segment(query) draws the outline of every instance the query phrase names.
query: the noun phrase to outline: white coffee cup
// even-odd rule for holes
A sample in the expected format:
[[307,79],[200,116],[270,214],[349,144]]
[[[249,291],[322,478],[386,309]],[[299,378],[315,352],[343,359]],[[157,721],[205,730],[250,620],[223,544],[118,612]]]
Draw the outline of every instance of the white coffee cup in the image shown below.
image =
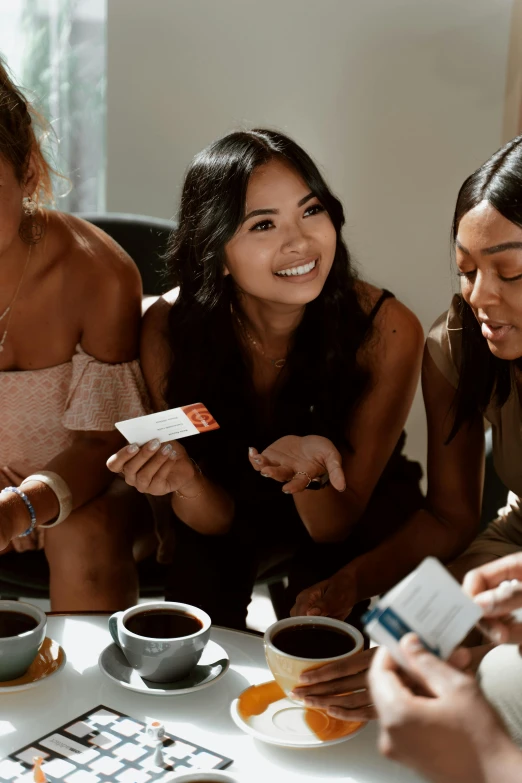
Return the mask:
[[[356,654],[363,649],[364,641],[362,634],[354,627],[342,621],[327,617],[311,616],[298,616],[277,621],[266,630],[264,637],[264,641],[266,660],[274,678],[288,697],[299,684],[300,676],[303,671],[317,668],[326,664],[346,659]],[[306,625],[330,628],[347,635],[351,638],[353,647],[347,652],[337,657],[320,657],[316,658],[292,655],[282,651],[272,642],[278,633],[284,629],[289,629],[296,626],[301,627]]]
[[30,621],[33,627],[21,633],[10,636],[0,636],[0,681],[4,682],[13,680],[23,676],[35,659],[44,641],[46,633],[47,617],[43,611],[32,604],[20,601],[2,600],[0,604],[0,612],[14,615],[23,615]]
[[199,772],[194,770],[190,772],[178,775],[174,774],[172,778],[169,778],[168,783],[195,783],[195,781],[209,783],[239,783],[238,779],[230,776],[229,774],[219,771],[215,771]]
[[[121,649],[131,667],[137,671],[140,676],[153,682],[173,682],[186,677],[197,664],[210,637],[211,619],[204,611],[191,605],[175,602],[158,601],[140,604],[114,614],[109,619],[109,630],[115,642]],[[198,630],[188,635],[165,638],[143,636],[127,628],[127,622],[135,616],[156,612],[162,613],[170,611],[188,616],[199,624]]]

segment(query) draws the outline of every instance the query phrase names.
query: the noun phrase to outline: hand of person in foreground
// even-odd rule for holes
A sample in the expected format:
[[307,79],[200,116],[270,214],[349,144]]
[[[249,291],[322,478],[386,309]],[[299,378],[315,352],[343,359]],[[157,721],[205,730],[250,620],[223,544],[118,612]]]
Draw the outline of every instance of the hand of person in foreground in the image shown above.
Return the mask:
[[[19,534],[29,527],[30,519],[25,505],[19,501],[13,502],[14,498],[4,495],[0,501],[0,520],[1,524],[0,535],[0,551],[6,549],[11,543],[11,548],[18,552],[43,549],[44,545],[44,530],[37,527],[30,535],[19,538]],[[18,487],[29,473],[23,474],[11,466],[3,466],[0,470],[0,490],[9,486]]]
[[346,619],[357,600],[355,582],[348,569],[342,569],[331,577],[307,588],[297,595],[295,604],[291,610],[291,616],[326,616],[342,620]]
[[328,474],[331,485],[340,492],[344,491],[346,484],[344,473],[342,467],[342,456],[330,440],[321,436],[311,435],[302,437],[290,435],[280,438],[260,453],[253,447],[249,448],[249,460],[254,469],[264,476],[284,483],[282,491],[291,495],[305,490],[310,480]]
[[331,716],[345,721],[368,721],[376,717],[368,686],[368,669],[377,648],[373,648],[359,653],[343,661],[330,663],[325,665],[302,673],[299,686],[295,688],[293,693],[296,698],[304,699],[307,706],[323,709]]
[[385,648],[379,648],[373,660],[369,674],[370,689],[380,723],[379,750],[386,757],[405,764],[435,783],[513,783],[522,779],[522,755],[509,737],[499,717],[483,696],[474,678],[460,670],[466,664],[470,652],[461,648],[452,657],[452,661],[458,668],[435,657],[424,648],[414,634],[407,634],[401,641],[401,649],[406,665],[402,671]]
[[522,623],[515,621],[512,615],[513,611],[522,608],[522,553],[517,553],[492,561],[467,573],[463,582],[463,588],[475,601],[482,609],[484,613],[482,624],[486,626],[490,636],[498,644],[505,643],[522,644]]
[[[196,485],[200,476],[199,472],[182,445],[175,441],[161,445],[160,440],[155,439],[140,447],[134,444],[124,447],[108,459],[107,466],[112,472],[122,474],[127,484],[136,488],[139,492],[157,496],[165,495],[183,489],[184,494],[192,495],[192,485]],[[194,494],[198,491],[196,487]]]

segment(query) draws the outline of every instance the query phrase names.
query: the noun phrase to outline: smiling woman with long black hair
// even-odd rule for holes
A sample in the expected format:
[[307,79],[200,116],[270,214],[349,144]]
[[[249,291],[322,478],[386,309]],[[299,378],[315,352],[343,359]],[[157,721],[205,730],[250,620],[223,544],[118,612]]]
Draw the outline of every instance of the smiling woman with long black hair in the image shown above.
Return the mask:
[[258,563],[286,552],[295,556],[287,593],[289,610],[300,590],[386,539],[422,502],[419,466],[402,456],[403,430],[417,384],[424,335],[415,316],[389,293],[357,280],[342,235],[344,211],[309,156],[291,139],[270,130],[233,132],[197,155],[189,168],[183,188],[178,230],[173,237],[168,260],[179,288],[159,300],[146,315],[142,339],[142,365],[157,410],[203,401],[220,425],[220,430],[161,447],[157,440],[139,449],[133,444],[112,457],[108,464],[142,492],[168,497],[176,524],[176,543],[167,597],[203,606],[217,624],[243,628]]

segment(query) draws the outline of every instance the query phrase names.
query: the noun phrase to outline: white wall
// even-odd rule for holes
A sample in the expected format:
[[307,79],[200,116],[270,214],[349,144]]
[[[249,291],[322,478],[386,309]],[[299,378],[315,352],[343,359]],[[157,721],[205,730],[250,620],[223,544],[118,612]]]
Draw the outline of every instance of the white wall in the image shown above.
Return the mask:
[[[276,126],[293,136],[320,162],[329,181],[344,203],[347,216],[346,236],[366,278],[389,288],[418,314],[425,328],[448,306],[451,293],[449,242],[450,219],[459,184],[501,144],[511,0],[203,0],[108,0],[108,209],[164,216],[174,215],[184,170],[193,155],[212,140],[240,125]],[[408,424],[409,454],[424,461],[425,431],[423,407],[417,398]]]

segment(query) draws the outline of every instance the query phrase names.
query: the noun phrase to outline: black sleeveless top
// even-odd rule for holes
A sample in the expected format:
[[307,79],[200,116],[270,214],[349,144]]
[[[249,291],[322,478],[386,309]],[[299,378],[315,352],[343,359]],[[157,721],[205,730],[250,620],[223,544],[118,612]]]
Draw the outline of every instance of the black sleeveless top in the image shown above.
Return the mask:
[[[277,495],[282,500],[289,500],[281,491],[281,485],[274,481],[268,481],[253,469],[248,460],[248,447],[253,446],[261,452],[276,440],[285,435],[303,436],[312,434],[328,436],[324,428],[324,423],[315,410],[313,402],[309,400],[297,411],[288,427],[279,425],[277,429],[264,419],[254,400],[245,398],[241,394],[235,395],[232,387],[226,403],[221,411],[211,411],[220,425],[219,430],[185,439],[184,444],[189,454],[201,467],[205,474],[225,488],[238,500],[238,495],[254,503],[264,497]],[[368,316],[368,329],[387,298],[395,297],[390,291],[384,290]],[[393,471],[395,460],[400,459],[405,437],[403,433],[383,474]]]

